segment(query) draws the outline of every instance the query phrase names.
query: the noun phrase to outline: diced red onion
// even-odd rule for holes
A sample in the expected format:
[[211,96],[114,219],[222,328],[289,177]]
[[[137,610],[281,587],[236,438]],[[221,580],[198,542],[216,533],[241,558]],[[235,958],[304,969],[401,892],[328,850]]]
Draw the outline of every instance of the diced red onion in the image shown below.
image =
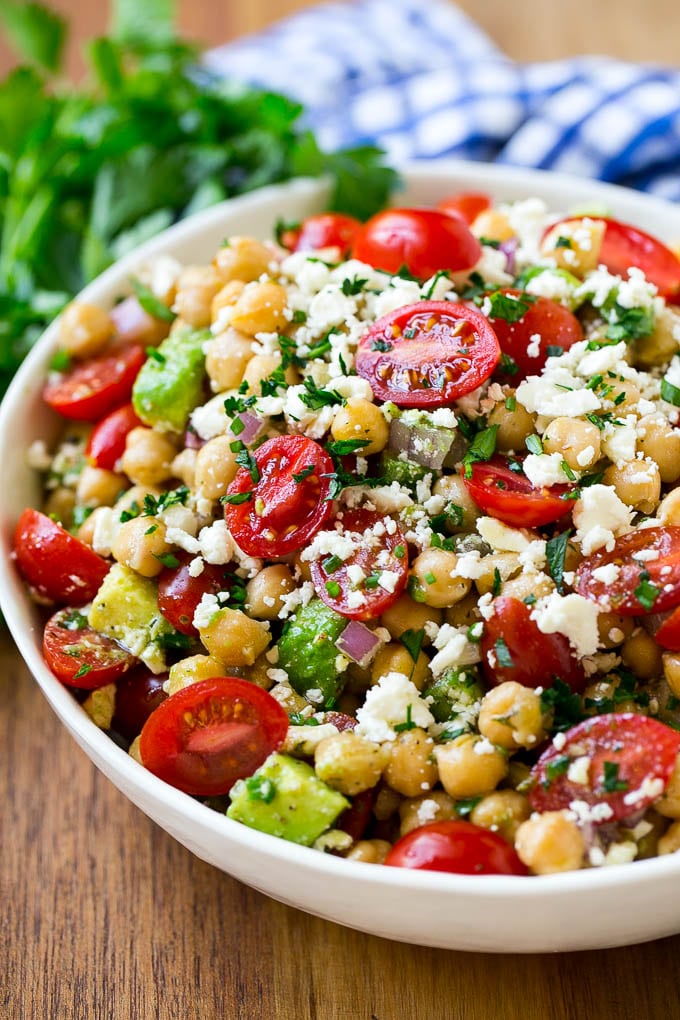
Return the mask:
[[335,643],[339,651],[362,668],[366,667],[372,661],[382,642],[377,635],[360,621],[350,621]]
[[185,448],[198,450],[204,446],[206,441],[202,439],[194,429],[190,425],[185,431],[183,441]]
[[511,238],[499,244],[499,250],[502,251],[506,258],[506,272],[511,275],[514,275],[515,271],[515,259],[518,243],[516,238]]
[[264,425],[264,421],[255,415],[247,411],[244,411],[237,415],[235,420],[239,419],[244,428],[239,431],[232,429],[233,434],[242,442],[247,445],[253,442],[259,435]]
[[117,344],[124,344],[135,343],[156,345],[168,335],[170,325],[167,321],[155,318],[145,311],[136,296],[131,296],[126,298],[113,307],[109,314],[115,328]]
[[467,444],[459,431],[440,427],[431,427],[419,424],[412,427],[401,419],[394,419],[390,425],[389,449],[394,452],[405,452],[410,460],[432,470],[440,470],[446,462],[455,463],[461,459],[465,452]]

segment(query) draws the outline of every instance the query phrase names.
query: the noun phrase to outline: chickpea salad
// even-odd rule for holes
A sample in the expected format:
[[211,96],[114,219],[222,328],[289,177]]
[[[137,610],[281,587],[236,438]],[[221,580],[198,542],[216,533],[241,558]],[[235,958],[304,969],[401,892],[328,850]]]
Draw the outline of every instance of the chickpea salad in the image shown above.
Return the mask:
[[625,863],[680,850],[680,259],[678,251],[598,208],[554,215],[539,198],[498,204],[482,193],[451,194],[434,209],[387,209],[364,223],[333,212],[278,226],[273,240],[229,236],[207,265],[184,267],[166,255],[140,267],[127,296],[108,311],[76,300],[65,310],[43,397],[65,424],[55,446],[34,442],[28,459],[44,476],[45,505],[25,510],[17,523],[13,556],[33,598],[45,608],[44,655],[48,666],[101,728],[154,775],[247,826],[315,849],[367,863],[473,874],[535,875]]

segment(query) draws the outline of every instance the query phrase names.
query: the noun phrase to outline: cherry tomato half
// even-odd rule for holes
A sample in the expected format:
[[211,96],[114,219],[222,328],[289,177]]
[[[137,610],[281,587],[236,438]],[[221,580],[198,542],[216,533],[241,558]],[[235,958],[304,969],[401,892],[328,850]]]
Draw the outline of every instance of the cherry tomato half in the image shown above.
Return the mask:
[[58,603],[80,605],[89,601],[94,597],[109,569],[109,564],[85,544],[67,532],[62,526],[38,511],[28,508],[21,515],[17,524],[14,537],[14,555],[19,570],[23,577],[41,598]]
[[344,257],[350,250],[355,236],[361,225],[360,221],[351,216],[339,213],[324,213],[311,216],[303,220],[299,227],[290,229],[284,232],[281,239],[284,246],[292,251],[311,251],[329,247],[338,247]]
[[319,530],[332,512],[329,476],[335,471],[331,457],[319,444],[303,436],[286,435],[274,437],[261,445],[254,454],[257,469],[240,468],[228,489],[227,496],[243,501],[225,503],[225,516],[230,532],[241,549],[248,555],[267,558],[278,557],[299,549]]
[[115,711],[112,722],[112,728],[130,741],[139,735],[148,717],[168,696],[163,689],[164,682],[168,679],[167,674],[154,674],[144,667],[140,667],[125,674],[116,684]]
[[[569,349],[574,343],[583,340],[583,331],[579,320],[566,308],[557,302],[544,297],[533,298],[530,294],[531,301],[521,318],[513,322],[497,317],[489,317],[503,353],[513,360],[514,366],[508,368],[501,365],[496,373],[499,381],[515,385],[528,376],[540,374],[550,353],[559,354]],[[529,351],[533,337],[539,337],[537,355],[531,356]],[[501,293],[522,299],[522,291],[504,288]]]
[[[611,810],[601,818],[592,818],[595,823],[622,819],[645,809],[663,792],[675,765],[680,745],[680,733],[650,717],[629,713],[600,715],[583,721],[565,733],[566,741],[559,750],[551,744],[533,767],[531,775],[534,785],[528,796],[533,809],[541,812],[568,808],[572,801],[584,801],[590,805],[607,804]],[[570,761],[587,757],[586,782],[576,782],[568,776]],[[585,778],[579,768],[579,779]]]
[[446,197],[438,202],[436,208],[442,212],[462,218],[468,225],[472,224],[479,214],[488,209],[491,204],[491,197],[485,193],[467,192],[461,192]]
[[204,594],[230,591],[234,583],[234,572],[223,565],[215,565],[204,562],[202,572],[197,576],[192,576],[189,565],[194,558],[187,553],[179,556],[180,566],[165,568],[158,577],[158,605],[161,612],[174,628],[184,634],[191,636],[198,636],[198,631],[193,625],[193,616]]
[[[610,553],[603,549],[594,553],[579,565],[576,576],[576,589],[582,595],[621,615],[628,616],[644,615],[650,612],[659,613],[680,605],[680,527],[667,527],[659,526],[633,531],[619,538]],[[618,568],[618,575],[614,581],[597,579],[597,568],[614,563]],[[652,559],[638,558],[644,551],[658,554]]]
[[110,413],[96,424],[89,438],[85,453],[91,465],[108,470],[114,470],[116,464],[125,451],[126,439],[129,432],[134,428],[143,424],[136,414],[132,404],[125,404]]
[[[311,562],[311,575],[317,595],[332,609],[347,618],[365,620],[377,618],[398,599],[405,587],[408,573],[408,545],[398,525],[392,534],[387,532],[384,515],[364,509],[351,509],[344,512],[339,534],[356,536],[354,552],[344,561],[328,555]],[[365,577],[357,583],[350,579],[352,568],[360,568]],[[355,592],[360,593],[364,600],[357,606],[353,605],[352,596]],[[385,570],[385,586],[380,583]]]
[[475,389],[490,377],[500,358],[500,348],[495,334],[487,319],[478,311],[460,304],[448,302],[423,301],[397,309],[377,320],[360,341],[355,364],[357,373],[369,382],[376,398],[382,401],[391,401],[403,408],[442,407]]
[[498,685],[507,681],[513,681],[527,687],[552,686],[556,678],[563,680],[573,691],[580,692],[585,687],[586,677],[583,668],[573,654],[568,639],[561,633],[543,633],[531,616],[530,608],[519,599],[502,595],[493,601],[493,614],[485,623],[480,645],[482,673],[489,684]]
[[478,261],[482,252],[480,243],[472,234],[462,218],[431,209],[389,209],[375,215],[360,228],[355,237],[352,252],[353,257],[385,272],[396,273],[403,268],[419,279],[425,280],[439,271],[459,272],[471,269]]
[[515,527],[537,527],[556,521],[571,510],[572,504],[563,498],[570,490],[569,486],[558,485],[536,489],[525,475],[510,469],[508,460],[496,455],[491,460],[472,464],[470,477],[464,477],[464,483],[475,504],[487,514]]
[[670,612],[668,616],[662,620],[660,624],[654,633],[654,637],[657,643],[664,649],[677,652],[680,651],[680,606]]
[[384,863],[389,866],[472,875],[527,875],[528,871],[512,847],[501,837],[495,833],[466,821],[451,820],[432,823],[413,830],[396,842],[388,854]]
[[77,365],[56,379],[48,381],[43,390],[43,397],[46,403],[62,416],[70,419],[94,422],[105,416],[111,410],[129,401],[134,381],[145,359],[144,349],[138,345],[130,345],[110,354],[101,355]]
[[111,639],[89,627],[86,616],[77,609],[68,608],[60,610],[49,619],[45,627],[43,638],[43,654],[49,668],[62,683],[68,686],[85,690],[93,690],[115,681],[136,663],[135,657]]
[[155,775],[186,793],[205,797],[226,794],[237,780],[251,775],[284,740],[288,727],[288,716],[279,703],[267,692],[253,683],[239,678],[217,677],[199,682],[181,690],[162,702],[148,718],[141,732],[140,752],[143,763]]

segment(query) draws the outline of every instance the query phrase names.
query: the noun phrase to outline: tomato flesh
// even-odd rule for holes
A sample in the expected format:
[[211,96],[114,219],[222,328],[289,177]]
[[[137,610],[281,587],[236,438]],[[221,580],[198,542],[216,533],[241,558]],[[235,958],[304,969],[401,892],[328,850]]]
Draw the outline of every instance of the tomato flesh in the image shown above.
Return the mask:
[[445,197],[437,203],[437,209],[447,214],[458,216],[464,220],[470,226],[478,216],[489,208],[492,202],[489,194],[473,192],[462,192]]
[[167,674],[154,674],[144,667],[132,670],[119,679],[116,686],[115,711],[111,727],[130,741],[139,735],[148,717],[168,697],[162,686],[168,678]]
[[143,348],[138,345],[130,345],[110,354],[98,356],[79,364],[54,380],[49,380],[43,390],[43,398],[48,405],[61,415],[69,419],[95,422],[117,407],[129,401],[132,391],[133,384],[146,356]]
[[558,520],[571,511],[572,503],[564,498],[572,489],[567,485],[558,485],[536,489],[525,475],[511,469],[507,460],[497,455],[488,461],[471,464],[469,477],[465,476],[463,480],[469,494],[477,506],[487,514],[509,525],[528,528],[539,527]]
[[285,232],[282,238],[283,245],[293,251],[311,251],[331,247],[339,248],[343,257],[349,252],[354,238],[361,225],[360,221],[351,216],[338,213],[324,213],[311,216],[303,220],[299,227]]
[[331,457],[319,444],[303,436],[285,435],[264,442],[253,455],[257,465],[257,482],[248,469],[241,467],[227,490],[227,497],[249,494],[244,502],[225,504],[225,516],[228,527],[239,547],[248,555],[266,558],[278,557],[299,549],[321,528],[332,512],[332,503],[330,499],[330,475],[335,471]]
[[[610,553],[603,549],[594,553],[579,565],[576,576],[576,589],[580,594],[621,615],[635,616],[662,612],[680,606],[680,527],[661,526],[634,530],[618,539]],[[595,575],[597,568],[614,563],[618,568],[618,575],[614,581],[600,581]],[[657,554],[655,559],[645,558],[650,551]]]
[[676,652],[680,651],[680,606],[670,612],[669,616],[663,620],[654,634],[655,641],[663,648],[667,650]]
[[[568,808],[573,801],[583,801],[589,805],[607,804],[610,810],[591,818],[595,824],[623,819],[647,808],[663,791],[673,771],[680,746],[680,733],[650,717],[629,713],[600,715],[582,722],[566,732],[566,742],[558,749],[551,744],[533,767],[531,775],[534,785],[529,794],[530,803],[533,809],[540,812]],[[587,758],[587,782],[576,782],[568,777],[569,763],[578,758]],[[585,770],[579,769],[579,779],[583,778]]]
[[158,579],[158,605],[161,612],[174,628],[184,634],[197,637],[199,633],[192,623],[194,614],[204,594],[230,591],[234,583],[233,571],[224,566],[211,564],[204,562],[202,572],[194,578],[190,571],[191,555],[185,554],[177,557],[181,562],[178,567],[164,568]]
[[512,847],[501,837],[495,833],[466,821],[452,820],[432,823],[413,830],[394,844],[384,862],[388,866],[471,875],[527,875],[528,871]]
[[[390,535],[385,528],[384,515],[364,509],[352,509],[344,512],[339,535],[358,535],[356,549],[347,560],[338,563],[335,557],[325,556],[311,562],[311,575],[317,595],[332,609],[347,618],[365,620],[377,618],[398,599],[406,585],[408,574],[408,545],[399,526]],[[361,568],[365,579],[356,584],[350,578],[348,568]],[[353,606],[351,595],[358,591],[365,601],[359,606]],[[389,587],[381,586],[380,581],[383,571],[389,571]]]
[[132,404],[125,404],[110,413],[96,424],[89,438],[85,452],[90,464],[96,467],[113,471],[125,451],[127,434],[134,428],[143,424],[136,414]]
[[378,319],[359,342],[355,365],[357,373],[369,382],[376,398],[382,401],[391,401],[403,408],[435,408],[444,406],[475,389],[491,376],[500,358],[500,348],[496,336],[487,319],[479,311],[451,302],[425,301],[403,307]]
[[[555,301],[544,297],[533,298],[521,318],[514,322],[497,317],[489,317],[502,350],[514,363],[510,369],[501,366],[497,373],[499,381],[515,385],[528,376],[540,374],[550,353],[558,354],[568,350],[573,344],[582,340],[584,336],[581,324],[571,311]],[[528,353],[533,339],[536,335],[540,338],[538,342],[538,353],[532,356]],[[522,299],[522,291],[504,288],[501,293]]]
[[141,731],[140,752],[143,763],[151,772],[171,785],[189,794],[206,797],[227,794],[237,780],[250,776],[284,740],[288,727],[288,716],[282,707],[270,694],[249,681],[231,677],[216,677],[196,683],[167,698],[150,714]]
[[567,638],[561,633],[544,634],[531,617],[530,607],[520,600],[509,596],[500,596],[494,600],[492,616],[485,623],[480,645],[482,672],[488,684],[495,685],[510,681],[532,688],[551,686],[558,677],[574,691],[579,692],[584,689],[586,682],[585,672],[573,653]]
[[431,209],[388,209],[373,216],[357,231],[352,249],[353,257],[383,271],[395,274],[404,268],[411,274],[421,280],[427,279],[439,271],[459,272],[472,269],[481,256],[481,244],[472,234],[462,218]]
[[111,639],[88,626],[86,617],[75,608],[66,608],[58,611],[47,622],[43,636],[43,654],[48,666],[60,682],[70,687],[86,690],[94,690],[115,681],[136,663],[135,657]]
[[62,526],[37,510],[27,509],[21,514],[15,530],[14,541],[14,555],[19,571],[38,597],[54,603],[81,605],[93,599],[109,569],[109,564],[85,544],[67,532]]

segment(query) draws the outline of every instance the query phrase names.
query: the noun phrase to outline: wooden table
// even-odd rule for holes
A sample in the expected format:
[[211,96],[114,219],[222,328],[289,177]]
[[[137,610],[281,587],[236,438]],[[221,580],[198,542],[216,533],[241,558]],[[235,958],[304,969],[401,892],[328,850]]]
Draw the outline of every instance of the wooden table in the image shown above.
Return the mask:
[[[197,860],[149,821],[103,778],[62,729],[22,664],[7,634],[0,636],[0,803],[3,809],[0,836],[0,1020],[314,1020],[629,1020],[679,1017],[677,965],[680,937],[628,949],[537,957],[469,955],[400,945],[346,930],[273,902]],[[648,0],[641,14],[639,0],[575,0],[559,6],[542,0],[524,0],[521,7],[496,0],[467,0],[462,4],[515,58],[538,59],[596,50],[625,58],[677,60],[676,12],[673,0]],[[196,37],[214,44],[303,5],[302,0],[249,0],[249,4],[188,0],[181,4],[182,27]],[[78,40],[103,29],[102,5],[62,0],[53,5],[73,16]],[[0,70],[9,66],[9,54],[0,50]],[[79,67],[72,47],[69,66]]]

